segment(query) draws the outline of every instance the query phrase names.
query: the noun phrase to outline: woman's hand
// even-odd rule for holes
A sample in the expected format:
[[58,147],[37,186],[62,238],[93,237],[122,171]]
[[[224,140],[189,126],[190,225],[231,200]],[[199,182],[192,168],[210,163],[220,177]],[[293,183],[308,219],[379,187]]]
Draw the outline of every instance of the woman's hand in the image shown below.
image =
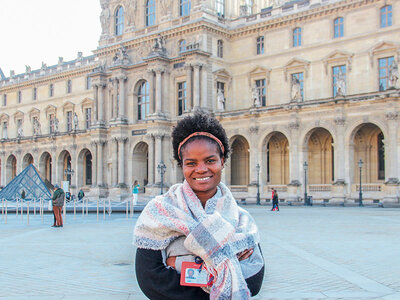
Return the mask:
[[238,260],[240,261],[244,260],[248,258],[253,254],[254,250],[252,249],[247,249],[237,254]]
[[168,257],[166,261],[166,264],[171,267],[175,269],[176,269],[176,265],[175,264],[176,260],[176,256],[170,256],[172,257]]

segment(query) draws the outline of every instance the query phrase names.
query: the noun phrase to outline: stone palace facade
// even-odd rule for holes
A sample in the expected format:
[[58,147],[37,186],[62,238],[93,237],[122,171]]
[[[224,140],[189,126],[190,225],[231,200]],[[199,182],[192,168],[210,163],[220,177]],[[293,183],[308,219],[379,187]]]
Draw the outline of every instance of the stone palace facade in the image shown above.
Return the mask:
[[[102,35],[93,56],[83,57],[80,52],[74,61],[65,61],[60,57],[57,65],[47,66],[44,62],[40,70],[32,70],[27,65],[25,73],[0,77],[0,148],[1,186],[5,185],[29,164],[33,163],[52,184],[68,179],[73,194],[82,188],[89,197],[108,197],[121,200],[130,195],[133,181],[138,179],[145,196],[159,194],[162,180],[164,187],[183,180],[182,172],[173,160],[170,133],[176,121],[198,109],[210,111],[221,121],[229,136],[232,152],[223,174],[223,181],[229,185],[238,199],[255,200],[259,182],[261,199],[270,198],[270,189],[275,186],[284,201],[303,201],[305,189],[316,202],[357,203],[360,184],[360,173],[364,202],[399,202],[400,133],[399,126],[400,82],[398,68],[400,57],[400,2],[393,0],[302,0],[289,2],[252,0],[100,0]],[[159,172],[162,163],[166,164],[165,175]]]

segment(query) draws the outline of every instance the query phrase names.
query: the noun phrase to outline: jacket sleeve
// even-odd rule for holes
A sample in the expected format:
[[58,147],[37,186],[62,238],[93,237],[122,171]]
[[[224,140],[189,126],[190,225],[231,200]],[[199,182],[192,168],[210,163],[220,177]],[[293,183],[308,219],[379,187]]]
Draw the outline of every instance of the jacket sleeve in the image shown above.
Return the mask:
[[135,267],[137,280],[140,288],[147,297],[152,300],[162,299],[164,300],[205,299],[209,299],[209,295],[200,288],[198,287],[180,286],[180,276],[174,269],[166,267],[163,262],[161,251],[138,248],[136,252]]
[[254,296],[258,294],[261,288],[263,282],[265,270],[265,261],[262,252],[260,244],[258,244],[259,249],[263,260],[264,261],[264,265],[260,270],[259,272],[252,276],[246,279],[246,282],[248,287],[250,291],[252,296]]

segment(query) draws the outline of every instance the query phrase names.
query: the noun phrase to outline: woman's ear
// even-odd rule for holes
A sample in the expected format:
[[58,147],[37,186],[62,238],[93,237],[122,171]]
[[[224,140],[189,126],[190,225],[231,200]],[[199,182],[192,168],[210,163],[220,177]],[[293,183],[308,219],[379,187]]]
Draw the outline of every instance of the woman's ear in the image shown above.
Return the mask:
[[221,160],[222,168],[224,168],[224,158],[222,156]]

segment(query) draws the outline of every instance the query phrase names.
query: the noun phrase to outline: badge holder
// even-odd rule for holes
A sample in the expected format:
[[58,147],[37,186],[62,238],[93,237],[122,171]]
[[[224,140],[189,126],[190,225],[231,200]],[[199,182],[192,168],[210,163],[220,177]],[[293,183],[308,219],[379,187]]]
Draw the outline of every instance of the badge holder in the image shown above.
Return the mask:
[[180,283],[182,286],[186,286],[205,287],[211,285],[212,279],[213,281],[213,276],[209,273],[204,266],[204,262],[199,264],[194,262],[182,262],[181,273]]

